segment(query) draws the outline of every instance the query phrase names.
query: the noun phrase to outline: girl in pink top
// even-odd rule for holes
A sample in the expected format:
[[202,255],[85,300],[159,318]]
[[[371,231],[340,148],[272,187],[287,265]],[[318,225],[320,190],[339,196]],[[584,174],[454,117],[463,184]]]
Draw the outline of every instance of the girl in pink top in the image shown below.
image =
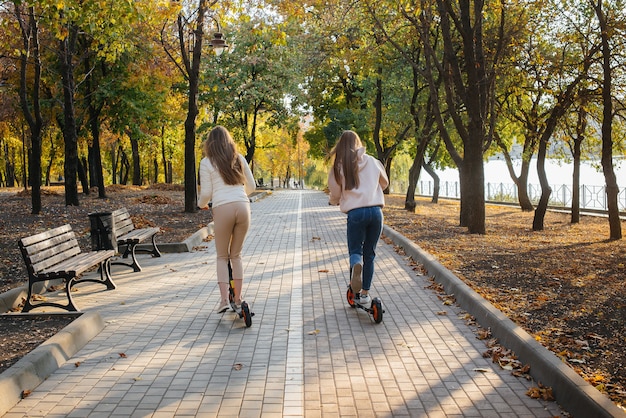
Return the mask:
[[347,213],[347,238],[350,266],[351,287],[355,294],[355,301],[366,307],[370,307],[371,301],[369,292],[372,281],[374,269],[375,250],[382,231],[383,223],[382,209],[385,203],[383,191],[389,183],[385,170],[380,161],[366,154],[362,143],[358,135],[353,131],[344,131],[331,152],[331,156],[335,157],[332,169],[328,177],[328,186],[330,193],[329,204],[334,205],[339,205],[342,212]]

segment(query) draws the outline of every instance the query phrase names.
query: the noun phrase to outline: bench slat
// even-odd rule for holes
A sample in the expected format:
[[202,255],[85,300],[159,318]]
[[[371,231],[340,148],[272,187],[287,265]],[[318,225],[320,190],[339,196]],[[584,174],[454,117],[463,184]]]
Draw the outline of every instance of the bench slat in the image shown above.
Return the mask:
[[22,242],[24,246],[29,246],[49,239],[56,236],[69,232],[73,234],[71,226],[68,224],[64,225],[56,228],[40,233],[27,237],[21,238],[19,242]]
[[75,256],[71,257],[47,270],[44,270],[43,273],[48,273],[52,271],[57,272],[71,272],[75,275],[78,275],[91,268],[98,265],[116,254],[113,250],[102,250],[100,251],[94,251],[87,253],[81,253]]

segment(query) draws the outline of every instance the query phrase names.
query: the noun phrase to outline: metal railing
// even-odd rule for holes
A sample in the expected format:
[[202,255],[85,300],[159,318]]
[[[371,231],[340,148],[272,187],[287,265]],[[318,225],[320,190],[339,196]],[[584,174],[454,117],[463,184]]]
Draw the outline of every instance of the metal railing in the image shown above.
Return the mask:
[[[580,210],[608,211],[605,186],[594,186],[580,185]],[[511,183],[485,183],[485,197],[486,201],[509,203],[518,203],[518,198],[517,187]],[[549,206],[567,208],[571,208],[572,202],[572,187],[568,185],[551,185],[552,191],[549,202]],[[460,199],[460,188],[458,182],[444,181],[440,183],[439,197]],[[418,194],[425,196],[432,196],[435,184],[431,181],[418,181]],[[541,185],[529,184],[528,189],[529,198],[533,204],[537,204],[541,196]],[[626,188],[620,188],[618,195],[618,203],[620,211],[626,211]]]

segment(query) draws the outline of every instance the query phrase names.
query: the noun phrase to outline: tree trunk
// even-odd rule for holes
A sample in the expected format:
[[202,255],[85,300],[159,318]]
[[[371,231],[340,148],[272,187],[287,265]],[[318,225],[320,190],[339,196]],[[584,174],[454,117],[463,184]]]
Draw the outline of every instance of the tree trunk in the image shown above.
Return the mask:
[[115,149],[115,144],[111,144],[109,150],[109,155],[111,163],[111,172],[112,184],[117,184],[117,165],[118,163],[116,154]]
[[602,134],[602,155],[601,159],[606,185],[607,202],[610,233],[609,239],[616,240],[622,238],[621,225],[621,221],[619,217],[619,209],[618,198],[619,190],[613,166],[613,151],[612,126],[613,114],[612,89],[611,49],[609,39],[610,35],[605,13],[602,9],[602,2],[597,0],[597,3],[592,1],[600,27],[603,63],[602,65],[603,71],[602,96],[603,107]]
[[440,179],[436,172],[432,167],[430,164],[423,163],[423,167],[428,174],[433,178],[433,193],[431,201],[431,203],[438,203],[438,200],[440,188]]
[[533,211],[534,208],[528,194],[528,179],[530,163],[532,156],[527,154],[526,149],[529,142],[527,139],[524,144],[525,150],[522,156],[522,163],[519,177],[516,175],[512,160],[506,146],[498,134],[495,134],[496,141],[500,148],[504,156],[507,168],[510,176],[517,188],[518,202],[522,211]]
[[59,56],[62,82],[63,100],[63,135],[65,143],[65,161],[64,166],[65,188],[65,200],[66,206],[79,206],[77,183],[78,161],[78,144],[74,104],[74,90],[75,86],[74,77],[74,65],[72,61],[74,51],[77,28],[72,25],[70,28],[70,34],[64,39],[60,41],[60,52]]
[[136,186],[142,186],[142,177],[140,160],[139,151],[139,146],[137,137],[132,130],[127,131],[131,145],[131,149],[132,167],[133,177],[132,184]]
[[171,183],[169,176],[169,171],[168,162],[166,157],[165,136],[165,128],[163,125],[161,128],[161,152],[164,174],[164,183]]
[[[39,214],[41,210],[41,162],[43,122],[40,105],[41,71],[38,22],[33,6],[28,8],[28,24],[21,20],[23,15],[20,8],[16,5],[16,15],[20,21],[22,39],[25,53],[20,55],[20,84],[19,88],[20,104],[25,118],[29,126],[31,137],[31,156],[28,168],[32,184],[31,196],[32,214]],[[29,54],[34,66],[34,73],[32,91],[32,111],[28,101],[28,93],[27,84],[28,76]],[[24,160],[23,165],[24,175],[26,175],[27,166]],[[7,170],[7,181],[8,175],[10,170]],[[26,188],[26,179],[24,185]]]
[[[102,109],[101,103],[98,107],[94,101],[94,76],[93,71],[89,71],[88,79],[86,83],[87,91],[86,97],[89,115],[89,122],[92,139],[92,144],[90,148],[91,154],[89,169],[90,174],[90,178],[93,183],[98,189],[98,197],[102,199],[106,198],[106,192],[103,173],[100,140],[100,116]],[[89,68],[88,62],[85,67]]]
[[416,154],[412,164],[409,171],[408,181],[408,185],[405,200],[405,210],[409,211],[414,213],[416,207],[415,196],[417,183],[419,179],[421,168],[423,161],[423,156]]
[[586,100],[580,106],[578,110],[578,118],[576,128],[576,135],[573,139],[572,153],[573,161],[572,186],[572,198],[571,219],[571,223],[580,223],[580,182],[581,150],[582,143],[584,140],[587,127],[587,121]]
[[576,139],[574,144],[573,161],[572,186],[572,195],[571,218],[571,223],[579,223],[580,219],[580,176],[581,154],[581,143]]
[[87,171],[88,165],[86,160],[87,159],[83,158],[78,160],[77,170],[78,172],[78,177],[80,180],[83,191],[83,194],[88,195],[90,194],[88,178],[87,177]]
[[184,167],[185,199],[185,212],[193,213],[197,211],[196,157],[195,159],[196,134],[195,124],[198,113],[197,99],[199,88],[199,78],[203,38],[203,31],[205,15],[207,7],[207,0],[199,0],[193,48],[191,62],[188,58],[187,47],[184,41],[185,37],[183,31],[182,16],[179,16],[179,38],[181,42],[181,52],[186,65],[189,84],[187,116],[185,122],[185,139],[184,154],[185,158]]
[[544,220],[552,190],[548,182],[545,167],[545,163],[547,151],[547,146],[548,140],[544,133],[544,137],[540,140],[537,159],[537,170],[542,192],[539,202],[535,211],[533,222],[533,231],[540,231],[544,229]]

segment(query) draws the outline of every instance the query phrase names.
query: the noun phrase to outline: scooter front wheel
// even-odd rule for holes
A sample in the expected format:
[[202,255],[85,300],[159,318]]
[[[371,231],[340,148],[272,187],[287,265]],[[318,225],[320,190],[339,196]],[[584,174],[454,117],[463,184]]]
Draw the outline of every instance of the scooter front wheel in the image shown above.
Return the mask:
[[384,311],[382,307],[382,302],[380,298],[377,297],[372,300],[371,308],[371,313],[375,323],[379,323],[382,322],[383,316]]
[[250,327],[252,324],[252,316],[248,306],[247,302],[243,301],[241,305],[241,313],[245,323],[246,327]]

